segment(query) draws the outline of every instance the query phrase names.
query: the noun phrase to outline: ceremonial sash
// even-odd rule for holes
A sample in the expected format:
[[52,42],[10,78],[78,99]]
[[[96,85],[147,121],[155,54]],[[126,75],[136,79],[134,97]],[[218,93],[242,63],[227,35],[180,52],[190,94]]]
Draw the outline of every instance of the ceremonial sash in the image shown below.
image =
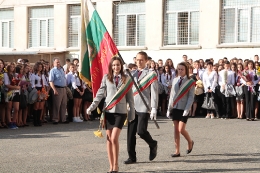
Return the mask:
[[174,99],[172,100],[174,100],[173,103],[173,108],[177,102],[189,91],[191,87],[195,85],[195,81],[192,79],[190,79],[186,81],[179,90]]
[[122,84],[118,91],[116,93],[107,105],[106,104],[105,110],[109,110],[113,108],[114,106],[120,102],[122,98],[126,95],[128,91],[132,88],[133,82],[130,78],[131,77],[127,77],[125,83],[126,84]]
[[[157,80],[157,77],[156,73],[152,72],[153,73],[150,73],[143,78],[140,82],[138,86],[138,88],[139,88],[141,92],[147,88],[156,80]],[[139,94],[136,88],[135,88],[133,92],[133,94],[134,96],[138,94]]]

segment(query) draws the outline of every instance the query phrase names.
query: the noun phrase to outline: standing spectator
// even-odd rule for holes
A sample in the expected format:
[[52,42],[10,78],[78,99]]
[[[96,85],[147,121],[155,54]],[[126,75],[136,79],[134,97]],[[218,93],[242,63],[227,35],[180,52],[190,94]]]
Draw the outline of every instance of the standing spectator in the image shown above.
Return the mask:
[[243,90],[245,94],[246,112],[246,120],[255,120],[255,107],[256,99],[255,90],[255,86],[258,82],[259,81],[257,76],[255,72],[254,66],[254,62],[251,60],[249,60],[248,63],[248,67],[244,70],[243,74],[247,74],[248,75],[243,75],[243,81],[244,87],[243,85]]
[[68,59],[70,58],[66,59],[66,63],[63,67],[63,68],[66,73],[68,65],[70,63],[70,59]]
[[[217,85],[217,75],[216,71],[213,71],[213,63],[211,61],[207,63],[207,71],[204,72],[203,77],[204,92],[209,96],[207,97],[213,97],[215,101],[216,96],[217,97],[215,93],[215,88]],[[214,110],[207,110],[207,114],[206,118],[211,118],[211,119],[215,118],[213,111]],[[217,113],[218,111],[218,107],[216,103],[214,103],[216,111]]]
[[[242,119],[243,118],[244,106],[244,91],[242,94],[236,97],[237,107],[237,117],[238,119]],[[239,86],[243,87],[244,84],[242,84],[242,80],[240,79],[242,79],[243,65],[240,63],[238,63],[237,65],[237,69],[236,84],[234,84],[238,87],[241,87]]]
[[[5,107],[6,107],[4,95],[5,90],[3,89],[5,88],[4,85],[4,79],[3,77],[0,81],[0,97],[1,95],[0,100],[0,110],[1,108],[0,114],[1,122],[0,127],[8,127],[6,123],[6,116]],[[0,60],[0,74],[3,75],[4,75],[4,74],[5,70],[4,72],[5,65],[3,60],[1,58]]]
[[[7,95],[9,95],[6,99],[7,104],[6,115],[8,119],[9,127],[11,129],[18,129],[17,125],[16,127],[16,121],[18,116],[20,97],[20,88],[19,84],[20,82],[17,77],[17,75],[15,72],[15,66],[13,63],[7,66],[7,73],[4,73],[4,83],[7,89]],[[11,117],[12,107],[13,109],[13,117],[11,122]]]
[[161,59],[158,60],[159,67],[163,67],[163,60]]
[[163,117],[166,113],[167,105],[167,100],[169,97],[169,96],[171,89],[173,78],[169,65],[165,65],[164,70],[164,74],[162,76],[162,83],[165,89],[165,92],[164,97],[162,101],[163,107],[162,106],[162,111]]
[[183,55],[182,58],[184,62],[187,62],[188,56],[187,55]]
[[199,69],[203,71],[205,70],[205,63],[203,59],[199,59]]
[[[47,84],[46,79],[43,73],[43,65],[41,62],[37,62],[34,66],[34,72],[31,77],[32,83],[32,87],[37,89],[38,93],[40,93],[47,90],[46,89]],[[34,104],[33,109],[33,114],[34,126],[42,126],[41,119],[42,110],[44,109],[45,100],[45,96],[44,98],[42,98],[39,96],[37,100]]]
[[223,60],[224,65],[225,63],[226,62],[228,61],[227,57],[224,57]]
[[[223,69],[220,73],[219,71],[219,81],[218,81],[221,88],[220,90],[223,91],[227,89],[227,85],[233,86],[235,83],[234,73],[230,70],[230,62],[228,61],[226,61],[224,67],[224,71]],[[224,92],[222,92],[221,101],[222,99],[222,109],[223,113],[221,119],[228,119],[230,117],[231,113],[231,98],[230,96],[226,96]]]
[[255,62],[259,62],[259,57],[260,56],[256,55],[255,54],[254,59]]
[[75,66],[76,67],[75,69],[76,71],[79,65],[79,60],[76,58],[75,57],[72,61],[72,62]]
[[175,71],[176,73],[173,62],[170,58],[168,58],[165,63],[165,66],[168,65],[172,74],[173,79],[175,76]]
[[58,124],[59,118],[61,118],[61,122],[64,123],[68,123],[70,122],[66,120],[66,114],[65,116],[66,111],[67,97],[66,88],[65,90],[66,85],[66,81],[65,74],[62,68],[61,67],[59,58],[54,58],[53,63],[54,68],[51,69],[49,79],[50,85],[52,89],[53,95],[53,116],[52,120],[54,121],[53,124]]
[[189,59],[188,62],[190,65],[193,65],[193,59]]

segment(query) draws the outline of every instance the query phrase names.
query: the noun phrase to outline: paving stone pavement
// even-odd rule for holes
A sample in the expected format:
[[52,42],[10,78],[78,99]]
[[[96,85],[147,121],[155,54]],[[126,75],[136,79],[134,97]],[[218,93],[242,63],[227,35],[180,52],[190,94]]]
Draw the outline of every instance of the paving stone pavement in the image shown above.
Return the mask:
[[[148,129],[154,139],[158,141],[158,154],[154,161],[149,161],[149,147],[137,134],[137,163],[130,165],[124,165],[123,161],[127,159],[127,152],[126,141],[127,127],[124,127],[120,136],[119,172],[139,173],[143,172],[150,173],[160,172],[164,173],[179,172],[244,172],[260,172],[260,139],[259,135],[260,127],[260,121],[248,122],[250,121],[233,119],[228,120],[197,118],[192,118],[188,120],[187,129],[195,143],[193,150],[188,156],[186,153],[187,143],[183,137],[181,137],[181,157],[177,158],[173,158],[170,156],[174,151],[172,122],[168,119],[159,117],[158,122],[160,126],[159,131],[150,120]],[[99,122],[97,120],[80,123],[75,123],[54,125],[50,123],[40,127],[33,127],[31,123],[29,127],[17,129],[19,130],[0,129],[0,173],[11,173],[22,172],[27,173],[31,172],[48,173],[62,172],[75,173],[103,173],[108,171],[109,167],[106,150],[106,138],[97,138],[93,136],[93,131],[97,130]],[[105,135],[105,130],[102,134]]]

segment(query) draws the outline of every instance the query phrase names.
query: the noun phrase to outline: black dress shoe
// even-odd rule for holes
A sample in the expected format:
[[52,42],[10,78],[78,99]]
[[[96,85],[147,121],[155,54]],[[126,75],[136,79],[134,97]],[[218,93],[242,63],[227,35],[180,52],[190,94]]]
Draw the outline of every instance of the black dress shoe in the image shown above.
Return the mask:
[[57,125],[59,123],[57,122],[53,122],[54,125]]
[[180,153],[178,154],[171,154],[171,157],[180,157]]
[[136,160],[133,160],[129,158],[125,161],[124,160],[124,164],[131,164],[136,163]]
[[61,123],[65,124],[69,124],[69,121],[67,120]]
[[188,154],[192,151],[194,143],[194,141],[192,141],[192,148],[188,150],[187,149],[187,154]]
[[152,148],[150,148],[150,152],[149,159],[150,161],[154,160],[154,159],[157,155],[157,147],[158,149],[157,140],[156,142],[156,146]]

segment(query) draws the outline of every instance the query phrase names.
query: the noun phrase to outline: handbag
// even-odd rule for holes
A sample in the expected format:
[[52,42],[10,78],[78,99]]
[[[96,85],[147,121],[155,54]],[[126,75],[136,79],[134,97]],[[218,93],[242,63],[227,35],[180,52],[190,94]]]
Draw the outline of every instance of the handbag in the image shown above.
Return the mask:
[[242,96],[243,94],[243,90],[242,86],[236,86],[235,89],[237,96]]
[[214,98],[211,96],[210,98],[209,96],[208,92],[204,98],[204,101],[202,105],[202,108],[210,110],[214,110],[215,108],[214,102]]

